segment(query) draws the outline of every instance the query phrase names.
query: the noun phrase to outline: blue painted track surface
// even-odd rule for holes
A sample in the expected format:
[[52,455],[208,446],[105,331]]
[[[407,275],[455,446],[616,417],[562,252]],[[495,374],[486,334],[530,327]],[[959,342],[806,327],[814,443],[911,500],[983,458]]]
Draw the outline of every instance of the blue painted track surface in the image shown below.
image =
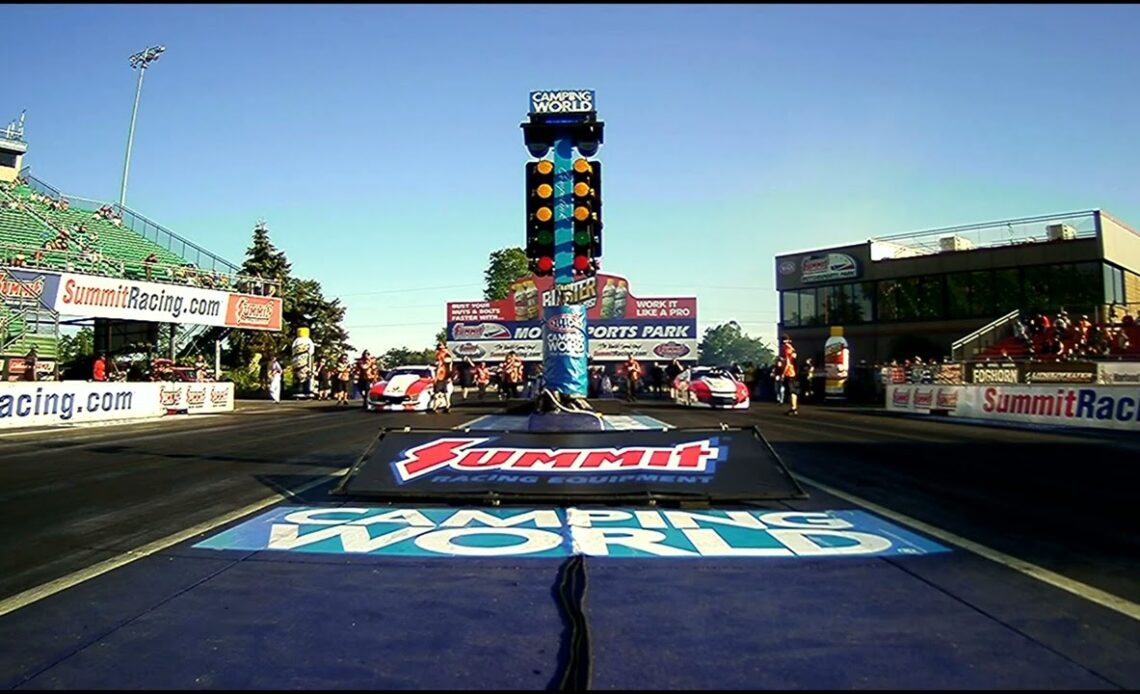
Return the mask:
[[[236,521],[0,617],[0,685],[8,688],[367,689],[553,689],[565,654],[565,620],[554,591],[561,559],[430,559],[194,549],[194,543],[240,523]],[[592,656],[592,689],[808,688],[813,689],[1107,689],[1140,687],[1140,629],[1139,622],[957,548],[950,552],[917,557],[798,559],[587,559],[586,613]],[[811,500],[772,507],[801,510],[854,508],[813,487]],[[306,494],[307,504],[329,504],[325,486]]]

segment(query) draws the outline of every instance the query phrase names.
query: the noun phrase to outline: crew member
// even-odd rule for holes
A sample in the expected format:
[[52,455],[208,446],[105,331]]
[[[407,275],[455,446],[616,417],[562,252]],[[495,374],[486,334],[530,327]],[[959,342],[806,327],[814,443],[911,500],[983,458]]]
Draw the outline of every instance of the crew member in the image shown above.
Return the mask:
[[485,397],[487,387],[490,381],[490,372],[485,363],[481,361],[473,369],[473,380],[478,392],[478,397],[479,401],[483,401]]
[[786,333],[782,338],[781,354],[782,368],[781,374],[788,394],[790,408],[785,414],[792,415],[798,415],[798,404],[799,386],[796,369],[796,353],[790,337]]
[[640,363],[630,354],[626,363],[626,372],[627,400],[630,402],[635,402],[637,389],[642,373],[642,368]]
[[434,376],[433,389],[432,410],[437,412],[441,410],[445,413],[449,413],[451,405],[450,398],[452,390],[452,380],[454,376],[451,357],[445,357],[437,365]]

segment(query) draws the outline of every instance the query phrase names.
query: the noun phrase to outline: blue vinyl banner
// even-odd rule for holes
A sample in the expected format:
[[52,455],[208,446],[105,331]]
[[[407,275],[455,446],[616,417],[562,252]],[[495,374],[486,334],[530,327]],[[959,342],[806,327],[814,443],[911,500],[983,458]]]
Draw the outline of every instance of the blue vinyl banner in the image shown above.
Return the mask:
[[543,356],[545,384],[551,391],[586,398],[588,384],[588,339],[586,325],[586,307],[579,305],[547,307],[542,329],[543,337]]

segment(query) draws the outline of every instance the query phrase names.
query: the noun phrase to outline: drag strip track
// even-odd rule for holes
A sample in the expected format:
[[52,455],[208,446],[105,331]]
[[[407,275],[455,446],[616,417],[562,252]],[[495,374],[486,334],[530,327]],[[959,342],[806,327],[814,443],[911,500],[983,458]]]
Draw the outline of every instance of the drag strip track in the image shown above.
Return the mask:
[[317,406],[257,414],[152,425],[70,430],[64,434],[20,438],[0,444],[0,522],[6,531],[0,538],[0,547],[7,569],[0,577],[1,599],[260,500],[272,493],[296,487],[347,467],[374,436],[379,423],[365,413]]
[[[559,561],[540,558],[436,559],[193,548],[190,539],[0,617],[0,687],[556,688],[565,677],[566,596],[559,593]],[[958,548],[931,556],[792,560],[587,558],[590,591],[583,611],[570,613],[578,630],[589,628],[588,670],[570,673],[597,688],[1135,688],[1140,686],[1140,621]],[[838,498],[815,486],[810,499],[757,506],[773,510],[851,509],[854,496],[1136,603],[1140,563],[1133,505],[1136,477],[1129,467],[1134,440],[994,429],[885,416],[858,410],[805,408],[797,419],[770,404],[755,404],[750,412],[705,412],[640,402],[620,411],[684,426],[758,425],[794,474],[836,490]],[[0,578],[0,600],[279,494],[288,505],[344,505],[327,491],[382,426],[453,427],[493,411],[494,407],[458,407],[449,415],[372,414],[315,404],[290,404],[206,420],[76,431],[0,441],[0,512],[7,532],[0,540],[7,570]]]

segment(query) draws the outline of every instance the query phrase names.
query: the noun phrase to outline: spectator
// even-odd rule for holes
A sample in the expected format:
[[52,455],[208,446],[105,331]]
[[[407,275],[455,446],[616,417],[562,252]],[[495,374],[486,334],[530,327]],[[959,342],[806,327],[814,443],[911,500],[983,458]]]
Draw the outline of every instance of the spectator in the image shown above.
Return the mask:
[[104,382],[107,380],[106,371],[106,356],[104,353],[100,353],[95,360],[93,364],[92,379],[97,382]]
[[38,376],[37,372],[38,366],[38,355],[36,347],[33,345],[25,357],[25,366],[24,379],[28,381],[38,381]]

